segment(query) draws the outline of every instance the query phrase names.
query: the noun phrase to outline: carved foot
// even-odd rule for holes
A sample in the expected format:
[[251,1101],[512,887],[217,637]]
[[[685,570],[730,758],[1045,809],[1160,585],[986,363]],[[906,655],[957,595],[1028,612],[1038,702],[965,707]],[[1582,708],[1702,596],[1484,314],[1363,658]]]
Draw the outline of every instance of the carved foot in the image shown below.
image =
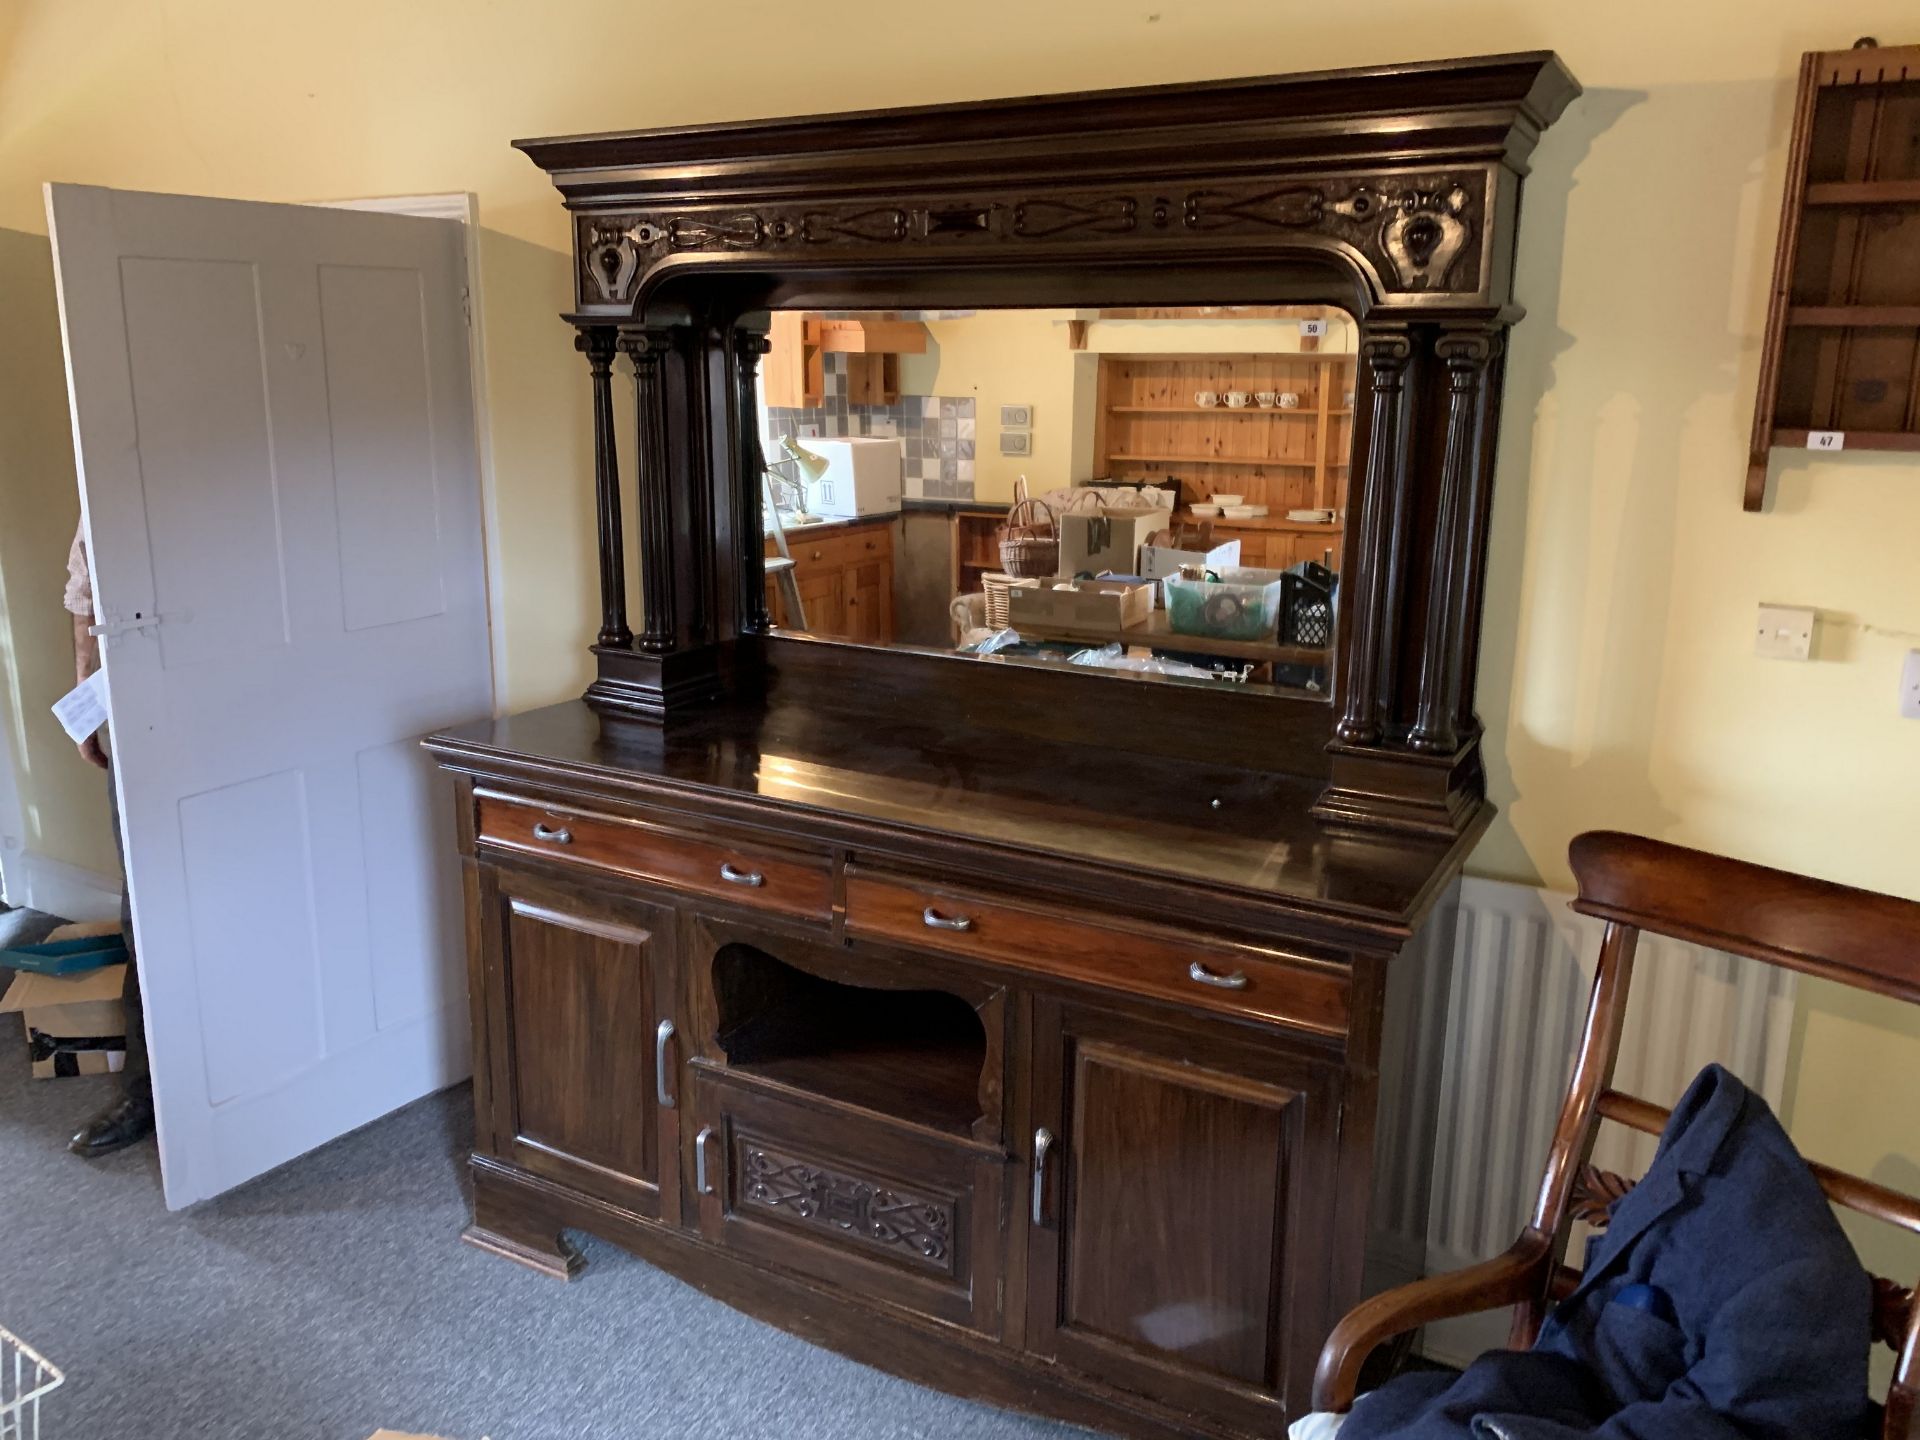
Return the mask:
[[475,1191],[475,1220],[460,1236],[463,1242],[563,1281],[572,1279],[585,1265],[584,1257],[562,1232],[559,1225],[512,1203]]

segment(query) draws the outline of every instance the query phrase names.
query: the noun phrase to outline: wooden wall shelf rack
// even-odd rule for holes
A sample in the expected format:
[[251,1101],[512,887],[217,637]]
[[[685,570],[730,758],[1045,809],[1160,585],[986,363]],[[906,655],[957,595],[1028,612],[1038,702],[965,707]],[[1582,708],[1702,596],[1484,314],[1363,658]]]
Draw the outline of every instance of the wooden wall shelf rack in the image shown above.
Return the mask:
[[1885,47],[1864,40],[1849,50],[1807,53],[1802,61],[1767,330],[1743,502],[1749,512],[1764,506],[1770,454],[1775,449],[1920,451],[1920,46]]

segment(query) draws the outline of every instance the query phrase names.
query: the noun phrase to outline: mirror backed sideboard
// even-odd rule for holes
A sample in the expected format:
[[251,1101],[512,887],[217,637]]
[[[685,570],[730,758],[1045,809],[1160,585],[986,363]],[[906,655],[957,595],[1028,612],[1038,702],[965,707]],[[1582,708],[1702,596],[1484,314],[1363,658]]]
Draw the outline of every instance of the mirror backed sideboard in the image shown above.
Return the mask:
[[[714,1295],[809,1339],[950,1392],[1138,1437],[1274,1435],[1306,1408],[1315,1355],[1335,1319],[1421,1267],[1458,874],[1489,818],[1473,700],[1505,332],[1525,166],[1538,135],[1578,93],[1552,54],[523,142],[572,218],[576,293],[567,314],[593,400],[601,618],[582,699],[446,732],[427,743],[459,782],[478,1112],[469,1241],[559,1276],[579,1266],[569,1229],[616,1241]],[[1262,563],[1314,563],[1338,579],[1321,649],[1209,662],[1159,608],[1135,612],[1113,641],[1043,626],[973,627],[1015,640],[968,650],[967,601],[1006,560],[1003,488],[1015,469],[1069,506],[1083,489],[1170,492],[1171,516],[1226,521],[1222,496],[1268,514]],[[1163,328],[1320,317],[1343,327],[1344,345],[1203,343]],[[827,479],[833,441],[887,441],[896,511]],[[994,389],[1018,365],[1063,376],[1058,404]],[[967,367],[973,334],[1028,323],[1031,339]],[[1047,554],[1035,576],[1049,593],[1085,580],[1079,560]],[[1131,542],[1084,570],[1109,578],[1149,559]],[[795,606],[780,577],[809,552],[816,567]],[[1150,575],[1134,601],[1171,610],[1174,591]],[[620,455],[633,455],[636,507],[623,506]]]

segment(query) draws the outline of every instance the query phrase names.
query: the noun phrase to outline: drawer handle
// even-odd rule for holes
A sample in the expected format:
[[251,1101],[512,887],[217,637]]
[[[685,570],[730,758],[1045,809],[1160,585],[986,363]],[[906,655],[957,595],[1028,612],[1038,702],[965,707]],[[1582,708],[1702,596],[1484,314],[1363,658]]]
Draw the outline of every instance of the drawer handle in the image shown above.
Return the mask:
[[1033,1161],[1031,1211],[1032,1222],[1036,1226],[1045,1225],[1045,1200],[1047,1163],[1055,1138],[1047,1128],[1041,1127],[1035,1131],[1033,1146]]
[[676,1100],[669,1087],[669,1070],[668,1051],[676,1033],[676,1028],[671,1019],[660,1021],[656,1034],[656,1093],[659,1106],[665,1109],[676,1108]]
[[570,829],[563,827],[551,827],[543,822],[536,822],[532,832],[535,839],[563,845],[570,844],[573,839]]
[[720,868],[720,876],[726,882],[750,888],[758,888],[764,885],[764,875],[756,870],[743,870],[728,862],[724,862]]
[[713,1195],[715,1191],[709,1172],[707,1144],[715,1137],[715,1128],[709,1125],[702,1128],[696,1137],[695,1146],[696,1174],[695,1178],[696,1192],[701,1195]]
[[1238,971],[1225,975],[1217,974],[1201,962],[1196,960],[1191,963],[1188,971],[1190,979],[1198,983],[1222,989],[1238,990],[1246,988],[1249,983],[1248,977],[1244,972]]
[[931,905],[923,910],[923,922],[926,927],[941,930],[957,932],[966,932],[972,930],[973,920],[966,916],[943,916]]

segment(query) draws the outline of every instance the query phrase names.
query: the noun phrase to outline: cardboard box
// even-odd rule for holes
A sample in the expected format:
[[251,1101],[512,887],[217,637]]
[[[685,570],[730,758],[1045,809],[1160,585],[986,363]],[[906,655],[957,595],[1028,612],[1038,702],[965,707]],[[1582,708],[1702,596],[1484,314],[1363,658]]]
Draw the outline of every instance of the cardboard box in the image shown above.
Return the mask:
[[1058,573],[1065,578],[1085,573],[1096,576],[1106,571],[1134,573],[1140,548],[1151,535],[1167,528],[1169,511],[1161,508],[1128,508],[1119,509],[1067,511],[1059,516],[1060,555]]
[[1167,545],[1142,545],[1139,572],[1145,579],[1156,580],[1178,574],[1181,564],[1197,564],[1216,571],[1226,567],[1240,565],[1241,540],[1235,539],[1206,550],[1177,549]]
[[1108,579],[1015,587],[1009,591],[1009,623],[1014,629],[1054,627],[1064,629],[1118,630],[1147,623],[1153,609],[1154,586],[1147,584],[1132,584]]
[[63,977],[20,972],[0,1002],[0,1013],[21,1013],[27,1031],[34,1078],[41,1079],[120,1072],[124,1067],[126,1055],[125,1025],[121,1002],[126,967],[123,963]]

